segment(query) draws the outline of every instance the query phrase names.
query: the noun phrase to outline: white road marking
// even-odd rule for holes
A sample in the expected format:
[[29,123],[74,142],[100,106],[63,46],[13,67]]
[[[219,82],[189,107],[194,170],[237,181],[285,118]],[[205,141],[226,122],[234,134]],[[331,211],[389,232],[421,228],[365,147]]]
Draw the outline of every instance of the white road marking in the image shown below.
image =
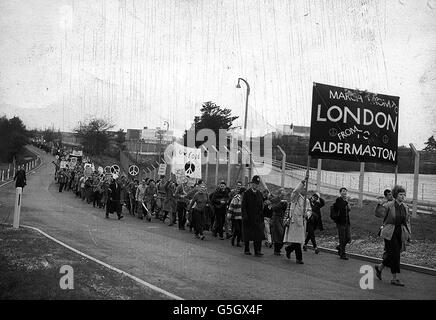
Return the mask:
[[20,225],[23,227],[35,230],[43,235],[68,249],[76,253],[105,267],[124,275],[141,284],[170,298],[177,300],[184,300],[184,299],[167,291],[156,286],[126,272],[119,269],[99,260],[84,253],[74,248],[51,236],[39,229],[35,227],[24,225]]

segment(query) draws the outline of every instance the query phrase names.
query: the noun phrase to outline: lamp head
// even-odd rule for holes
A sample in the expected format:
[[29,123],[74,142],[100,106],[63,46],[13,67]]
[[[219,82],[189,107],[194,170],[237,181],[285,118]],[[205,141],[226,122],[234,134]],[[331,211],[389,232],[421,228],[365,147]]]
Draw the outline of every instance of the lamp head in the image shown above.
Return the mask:
[[239,85],[239,80],[238,83],[236,86],[236,88],[241,88],[240,83]]

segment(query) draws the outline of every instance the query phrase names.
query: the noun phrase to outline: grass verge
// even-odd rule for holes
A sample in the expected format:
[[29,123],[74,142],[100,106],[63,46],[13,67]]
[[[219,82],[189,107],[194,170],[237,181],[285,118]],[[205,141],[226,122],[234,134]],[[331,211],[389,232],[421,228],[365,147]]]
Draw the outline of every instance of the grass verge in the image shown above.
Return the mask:
[[[0,224],[0,300],[47,299],[63,300],[68,299],[80,299],[89,300],[93,299],[104,300],[153,299],[166,299],[163,295],[148,288],[119,273],[108,269],[73,252],[45,237],[35,231],[21,228],[17,230]],[[66,290],[60,288],[60,281],[63,274],[59,271],[63,265],[70,265],[73,269],[74,289]]]

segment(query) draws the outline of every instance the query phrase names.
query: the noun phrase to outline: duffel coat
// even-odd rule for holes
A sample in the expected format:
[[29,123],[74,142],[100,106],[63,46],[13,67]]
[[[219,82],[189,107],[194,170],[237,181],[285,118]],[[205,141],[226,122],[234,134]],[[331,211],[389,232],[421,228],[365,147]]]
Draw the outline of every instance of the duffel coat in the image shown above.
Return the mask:
[[285,228],[285,232],[283,242],[286,243],[298,243],[303,244],[305,240],[306,232],[306,217],[308,216],[308,212],[311,211],[310,201],[306,198],[306,212],[303,211],[304,207],[304,196],[299,192],[299,188],[293,191],[291,196],[291,200],[288,206],[286,214],[287,227]]

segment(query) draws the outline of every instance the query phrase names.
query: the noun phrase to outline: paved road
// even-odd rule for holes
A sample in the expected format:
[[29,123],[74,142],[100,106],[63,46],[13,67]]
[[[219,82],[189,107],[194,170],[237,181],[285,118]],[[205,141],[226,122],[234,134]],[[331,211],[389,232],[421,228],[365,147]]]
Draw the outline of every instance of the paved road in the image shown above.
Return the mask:
[[[296,265],[293,256],[290,261],[283,257],[274,256],[272,249],[264,249],[265,256],[261,258],[243,255],[241,248],[231,247],[229,242],[213,238],[207,232],[205,241],[195,239],[188,231],[180,231],[175,227],[170,227],[156,220],[146,222],[127,215],[121,222],[113,218],[108,220],[104,218],[104,212],[89,205],[74,197],[71,192],[58,193],[53,178],[52,157],[40,152],[44,163],[38,172],[28,177],[28,184],[23,194],[22,223],[37,227],[73,247],[185,299],[436,299],[436,277],[404,270],[400,277],[406,283],[406,287],[402,288],[391,286],[388,280],[381,282],[376,279],[374,290],[363,290],[359,288],[360,267],[367,262],[352,259],[344,261],[331,254],[323,253],[316,255],[311,251],[304,253],[304,265]],[[0,188],[0,221],[12,223],[14,195],[14,184]],[[391,275],[385,273],[386,280]]]

